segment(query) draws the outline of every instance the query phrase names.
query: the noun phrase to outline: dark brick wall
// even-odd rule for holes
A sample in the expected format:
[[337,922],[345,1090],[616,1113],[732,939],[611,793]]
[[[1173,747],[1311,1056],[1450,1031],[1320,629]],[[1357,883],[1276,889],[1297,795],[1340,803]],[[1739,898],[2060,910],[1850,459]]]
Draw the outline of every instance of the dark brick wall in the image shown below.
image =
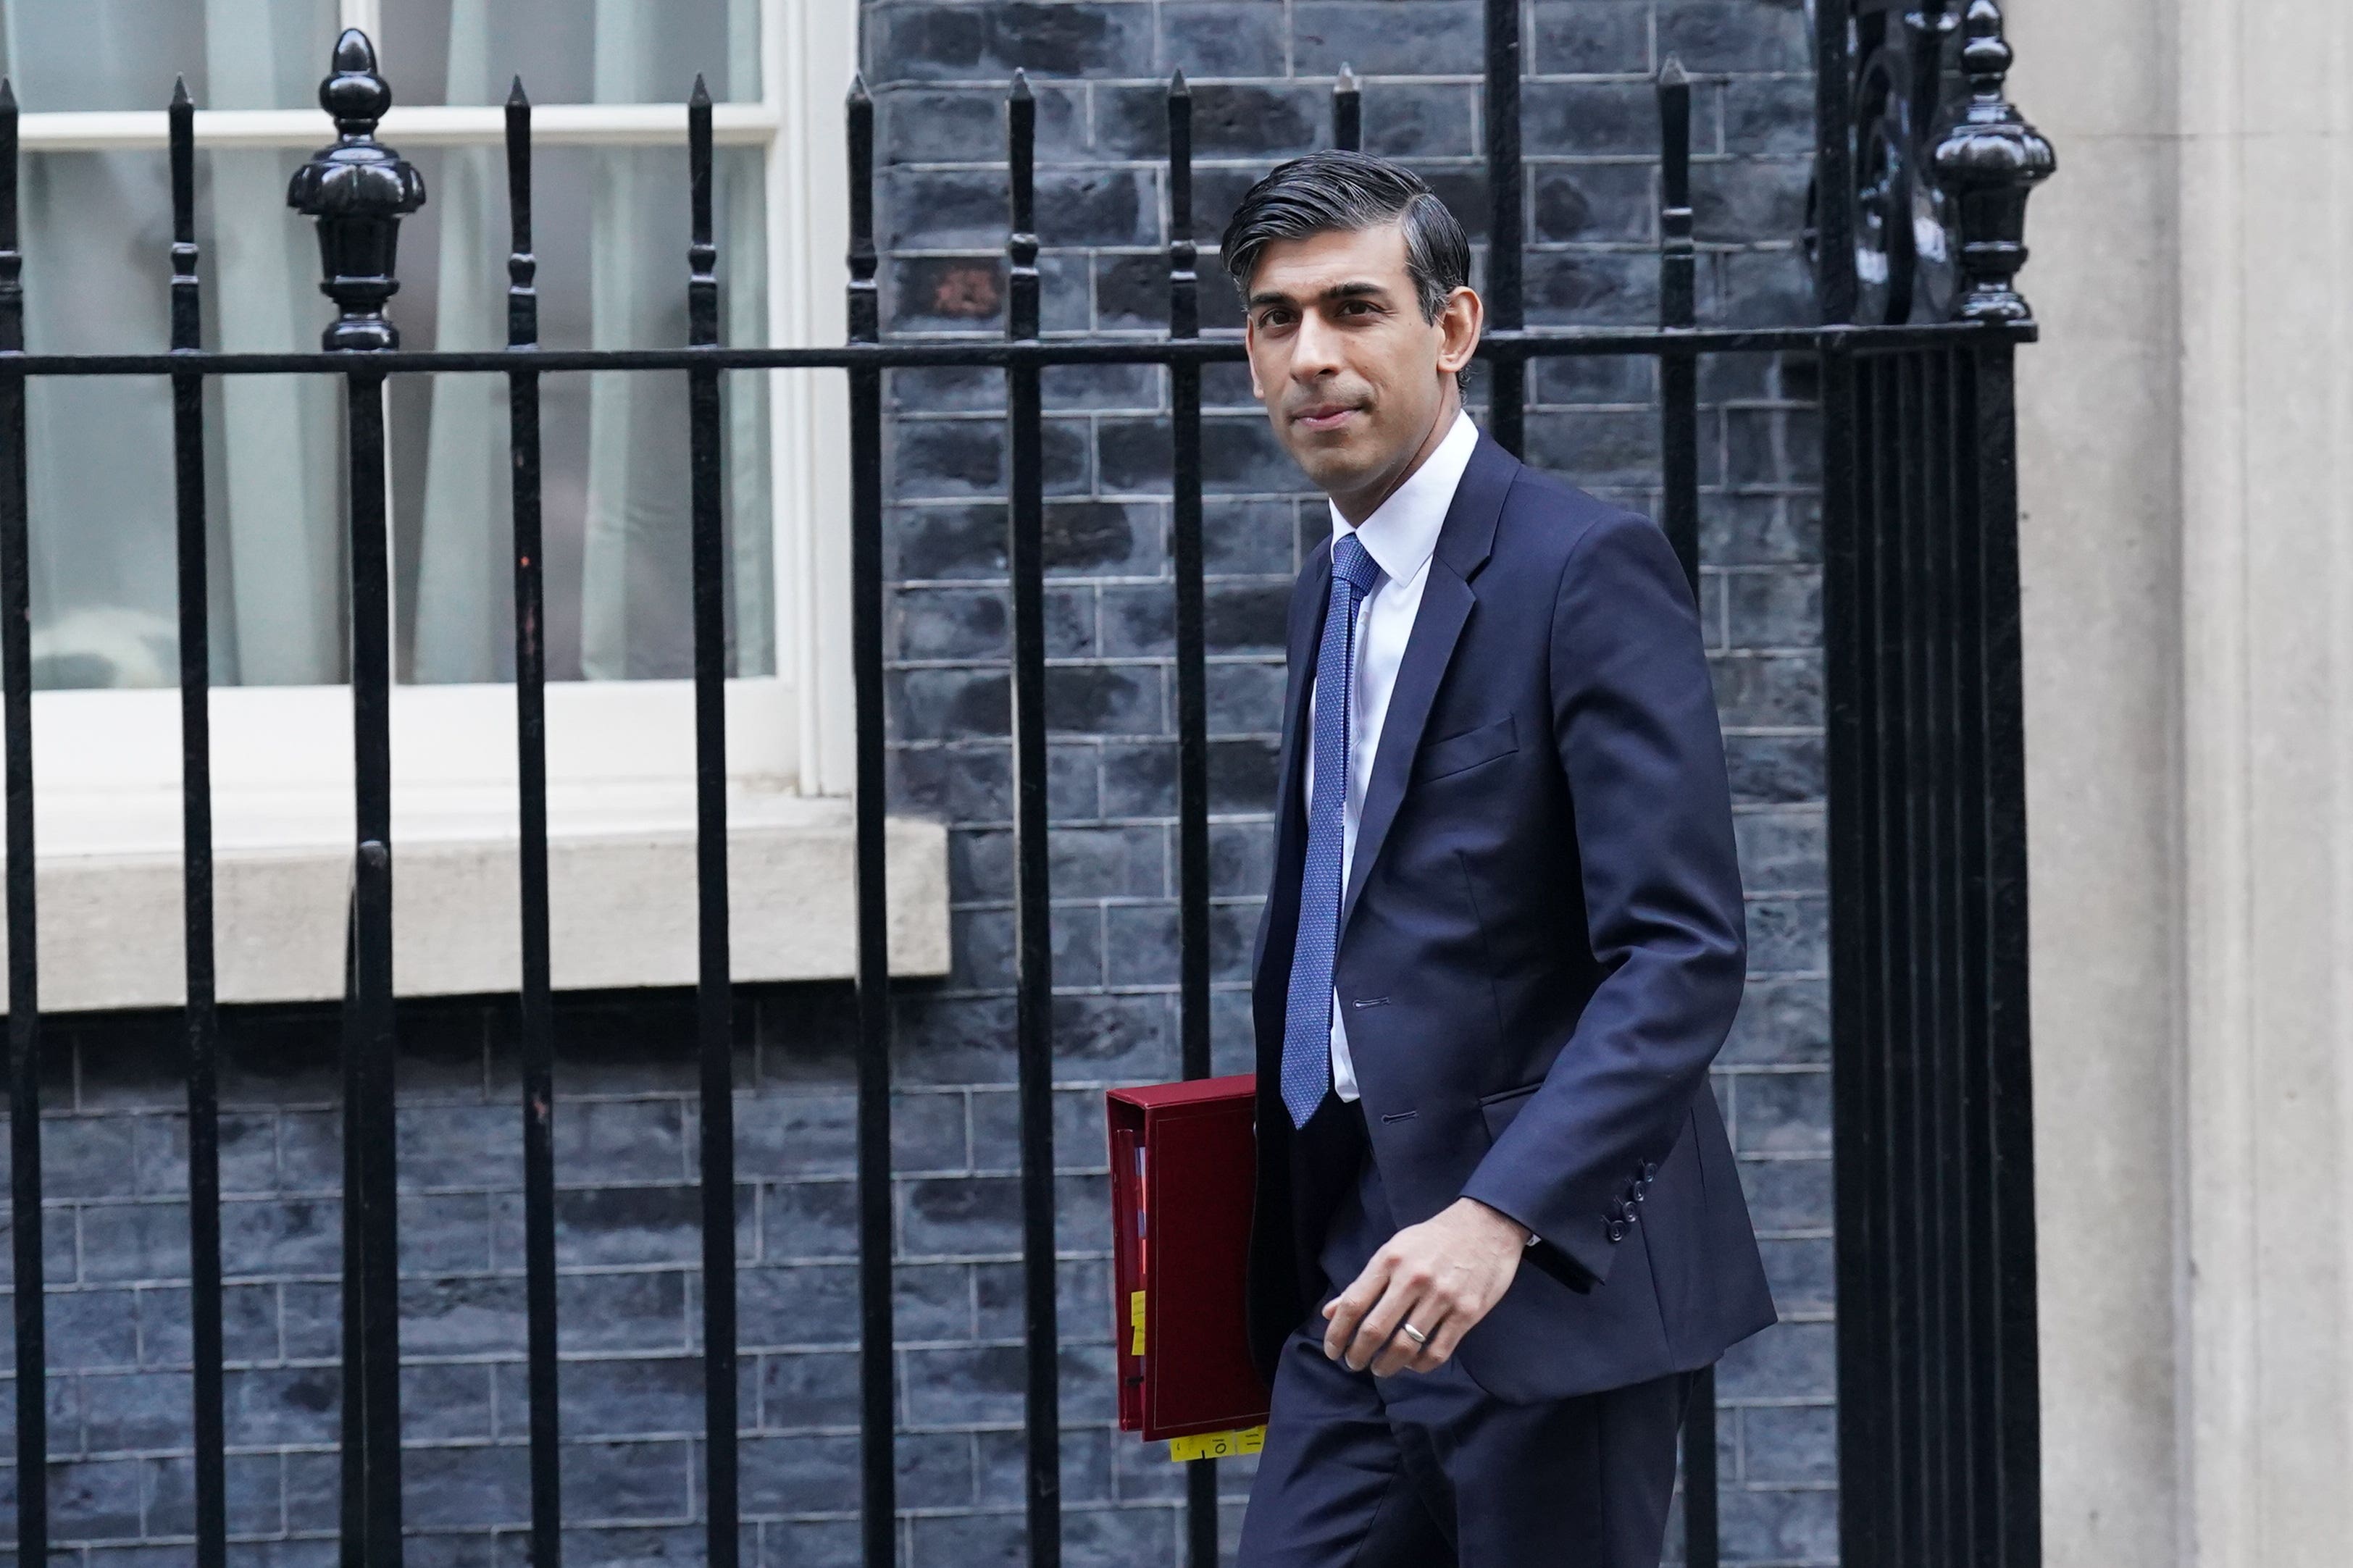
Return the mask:
[[[894,332],[1002,331],[1002,79],[1017,65],[1037,82],[1049,330],[1156,330],[1164,322],[1161,78],[1181,65],[1195,80],[1204,241],[1272,157],[1327,138],[1330,75],[1345,58],[1364,76],[1366,145],[1410,159],[1482,234],[1479,5],[1456,0],[869,0],[868,78],[877,86],[885,178],[884,276]],[[956,372],[893,378],[890,455],[894,805],[951,823],[955,973],[902,988],[895,1142],[905,1560],[1015,1563],[1022,1529],[1016,1118],[1012,1056],[1000,381]],[[1176,1073],[1173,725],[1165,387],[1156,373],[1098,370],[1047,377],[1066,1551],[1072,1564],[1170,1565],[1179,1560],[1181,1476],[1158,1453],[1112,1432],[1100,1089]],[[1704,603],[1736,779],[1756,973],[1717,1079],[1786,1319],[1725,1363],[1725,1560],[1743,1565],[1835,1562],[1815,446],[1803,366],[1727,360],[1706,367]],[[1670,49],[1696,72],[1703,309],[1721,321],[1803,320],[1800,221],[1811,116],[1803,8],[1779,0],[1541,0],[1531,7],[1529,315],[1537,323],[1641,321],[1655,310],[1655,142],[1648,76]],[[569,999],[558,1120],[568,1561],[576,1564],[699,1560],[700,1371],[691,1014],[673,996]],[[190,1522],[184,1121],[169,1017],[60,1020],[52,1027],[45,1132],[56,1531],[91,1564],[180,1563]],[[412,1563],[523,1562],[520,1128],[509,1007],[417,1005],[405,1011],[400,1154]],[[738,1063],[746,1561],[854,1562],[857,1499],[851,1067],[846,992],[807,986],[746,996]],[[225,1127],[232,1523],[237,1562],[301,1566],[332,1560],[339,1221],[335,1024],[328,1012],[274,1011],[231,1019]],[[1220,1070],[1246,1068],[1242,971],[1267,853],[1282,600],[1325,515],[1267,437],[1238,372],[1209,376],[1208,505],[1217,976]],[[1589,487],[1655,510],[1654,376],[1639,362],[1547,364],[1535,380],[1531,457]],[[1206,258],[1205,314],[1236,320]],[[1249,1481],[1226,1467],[1229,1539]]]

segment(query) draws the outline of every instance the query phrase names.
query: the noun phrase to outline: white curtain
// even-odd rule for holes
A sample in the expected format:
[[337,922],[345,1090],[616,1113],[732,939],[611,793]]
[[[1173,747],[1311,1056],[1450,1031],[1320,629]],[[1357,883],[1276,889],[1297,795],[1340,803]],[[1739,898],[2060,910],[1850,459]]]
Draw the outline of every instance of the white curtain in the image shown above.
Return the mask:
[[[590,679],[676,678],[691,671],[689,443],[683,373],[606,372],[590,377],[581,598],[582,674]],[[433,384],[416,610],[414,679],[441,682],[501,679],[512,673],[505,383],[498,377],[439,376]],[[592,155],[592,226],[589,245],[590,340],[595,347],[667,347],[685,341],[686,239],[682,160],[674,148],[601,148]],[[501,154],[489,148],[454,151],[442,166],[437,347],[477,349],[504,342],[505,186]],[[733,669],[754,674],[773,668],[765,375],[744,372],[725,378]],[[675,101],[684,96],[692,67],[681,67],[675,7],[659,0],[596,0],[575,14],[593,26],[593,100],[598,102]],[[723,335],[732,343],[766,341],[762,174],[759,159],[723,149],[716,200],[722,229]],[[491,0],[451,0],[447,95],[452,104],[502,101],[511,70],[499,55]],[[756,96],[759,0],[729,0],[725,60],[707,62],[715,96]],[[559,268],[578,259],[542,255],[542,289],[560,286]]]
[[[43,686],[169,685],[175,678],[175,591],[169,388],[160,382],[47,377],[29,395],[37,681]],[[328,683],[343,679],[346,658],[341,386],[330,377],[222,377],[208,384],[207,457],[214,573],[214,679],[224,684]],[[688,441],[683,374],[596,375],[587,389],[586,469],[549,473],[547,529],[577,542],[578,578],[548,581],[552,622],[575,608],[588,678],[681,676],[691,669]],[[404,83],[400,68],[448,40],[440,94],[448,103],[497,103],[519,69],[544,101],[679,101],[698,68],[722,100],[756,98],[760,0],[389,0],[385,69],[405,102],[431,101],[435,83]],[[206,109],[311,109],[339,21],[336,0],[0,0],[0,59],[26,110],[161,108],[178,68]],[[414,575],[404,580],[414,680],[505,679],[512,669],[505,378],[439,375],[429,387],[422,445],[394,447],[393,489],[418,520]],[[22,191],[29,346],[61,353],[152,350],[167,341],[169,211],[164,154],[27,154]],[[591,208],[588,237],[542,247],[542,298],[586,292],[586,338],[599,346],[657,346],[683,342],[686,255],[684,161],[679,147],[557,149],[542,146],[540,210]],[[332,309],[320,294],[313,226],[285,208],[287,177],[309,150],[199,150],[198,195],[207,343],[239,351],[312,349]],[[477,350],[504,343],[506,191],[501,152],[489,145],[438,154],[429,195],[439,239],[403,257],[416,287],[393,305],[408,346]],[[765,372],[724,377],[732,669],[750,675],[774,668]],[[765,341],[763,168],[752,149],[722,149],[717,171],[723,335],[733,343]]]
[[[159,382],[45,377],[27,395],[37,683],[46,687],[164,685],[176,679],[176,598],[169,388]],[[216,570],[212,674],[222,683],[309,683],[339,679],[343,667],[335,389],[319,381],[245,377],[218,382],[206,459]],[[25,110],[160,108],[168,98],[176,57],[208,105],[279,109],[307,101],[332,36],[332,0],[0,0],[0,48]],[[27,345],[37,352],[152,351],[166,342],[170,193],[162,153],[27,154],[23,163]],[[329,308],[316,291],[316,249],[283,205],[293,154],[240,151],[199,157],[208,339],[237,350],[314,345]]]
[[[421,683],[488,680],[512,677],[511,525],[506,380],[500,376],[444,374],[434,378],[424,482],[423,527],[417,585],[413,679]],[[506,202],[502,159],[495,148],[452,148],[430,198],[440,205],[439,289],[434,346],[450,351],[502,346],[507,226],[488,221]],[[503,100],[491,80],[489,0],[452,0],[446,90],[449,104],[481,104]]]
[[[248,685],[322,683],[341,679],[345,666],[340,425],[341,388],[321,376],[221,377],[213,448],[226,506],[231,638],[224,680]],[[315,349],[333,307],[319,293],[319,258],[311,226],[286,208],[287,184],[302,153],[245,150],[211,154],[210,214],[216,237],[206,279],[221,347],[262,352]],[[311,98],[325,57],[315,0],[205,0],[207,106],[223,109],[270,108]]]

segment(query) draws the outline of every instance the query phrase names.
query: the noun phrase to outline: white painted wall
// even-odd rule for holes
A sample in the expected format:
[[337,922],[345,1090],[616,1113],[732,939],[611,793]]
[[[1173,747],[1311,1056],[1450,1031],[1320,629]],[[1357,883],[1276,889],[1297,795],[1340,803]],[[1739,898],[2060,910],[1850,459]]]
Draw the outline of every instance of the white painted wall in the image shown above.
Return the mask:
[[2010,0],[2014,97],[2061,148],[2062,174],[2035,199],[2025,282],[2047,339],[2021,361],[2048,1561],[2056,1568],[2122,1563],[2301,1568],[2353,1561],[2353,11],[2337,0]]

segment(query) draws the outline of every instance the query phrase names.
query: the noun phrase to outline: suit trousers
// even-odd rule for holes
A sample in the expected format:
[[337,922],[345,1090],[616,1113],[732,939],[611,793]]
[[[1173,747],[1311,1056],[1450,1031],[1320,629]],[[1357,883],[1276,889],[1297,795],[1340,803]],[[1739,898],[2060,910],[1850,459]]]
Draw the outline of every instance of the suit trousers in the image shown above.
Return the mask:
[[1658,1568],[1674,1484],[1677,1435],[1694,1379],[1687,1373],[1566,1400],[1515,1405],[1493,1398],[1451,1360],[1434,1373],[1377,1378],[1324,1355],[1322,1305],[1346,1288],[1396,1228],[1367,1149],[1361,1109],[1329,1093],[1293,1141],[1296,1235],[1323,1237],[1319,1259],[1325,1284],[1315,1309],[1283,1344],[1273,1384],[1269,1424],[1242,1529],[1238,1563],[1249,1568]]

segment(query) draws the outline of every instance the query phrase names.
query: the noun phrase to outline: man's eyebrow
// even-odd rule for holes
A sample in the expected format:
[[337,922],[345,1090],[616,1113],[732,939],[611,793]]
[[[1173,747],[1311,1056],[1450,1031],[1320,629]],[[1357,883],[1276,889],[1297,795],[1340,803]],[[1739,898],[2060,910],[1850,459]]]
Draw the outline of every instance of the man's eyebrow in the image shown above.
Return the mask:
[[[1330,285],[1318,291],[1314,297],[1318,301],[1329,302],[1351,299],[1386,295],[1388,291],[1385,286],[1372,280],[1350,280]],[[1254,292],[1248,302],[1250,308],[1293,302],[1293,296],[1271,289]]]

